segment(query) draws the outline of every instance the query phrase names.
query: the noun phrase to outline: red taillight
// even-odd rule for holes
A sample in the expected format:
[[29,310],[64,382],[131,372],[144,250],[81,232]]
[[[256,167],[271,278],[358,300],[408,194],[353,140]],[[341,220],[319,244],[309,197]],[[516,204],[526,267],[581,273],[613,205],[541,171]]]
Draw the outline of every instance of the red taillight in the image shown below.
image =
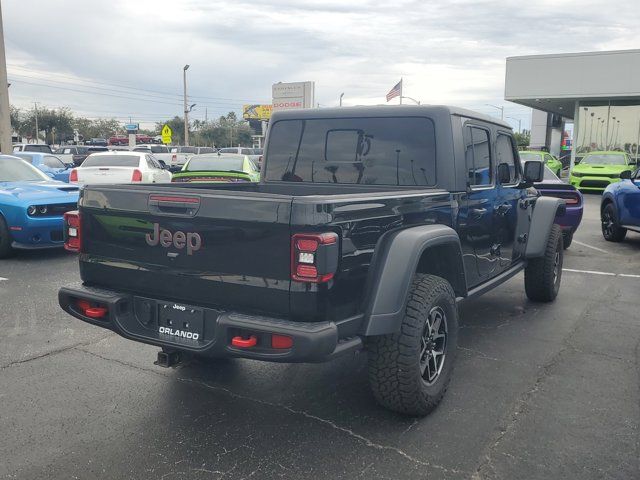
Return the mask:
[[285,335],[273,334],[271,338],[271,347],[274,349],[288,349],[292,348],[293,344],[293,338],[289,336]]
[[71,211],[65,213],[63,217],[64,233],[64,248],[69,251],[78,252],[81,250],[81,225],[80,216],[78,211]]
[[142,173],[140,170],[136,169],[134,169],[132,175],[132,182],[142,182]]
[[173,154],[172,157],[172,163],[177,163],[177,154]]
[[71,170],[69,177],[69,182],[78,182],[78,175],[77,168],[76,170],[75,168]]
[[338,255],[338,237],[336,233],[331,232],[316,234],[296,234],[292,236],[291,253],[291,275],[293,280],[302,282],[319,283],[327,282],[333,278],[337,269]]
[[571,206],[575,206],[581,204],[581,198],[579,193],[575,192],[549,192],[541,191],[542,196],[548,196],[558,198],[564,200],[566,205]]

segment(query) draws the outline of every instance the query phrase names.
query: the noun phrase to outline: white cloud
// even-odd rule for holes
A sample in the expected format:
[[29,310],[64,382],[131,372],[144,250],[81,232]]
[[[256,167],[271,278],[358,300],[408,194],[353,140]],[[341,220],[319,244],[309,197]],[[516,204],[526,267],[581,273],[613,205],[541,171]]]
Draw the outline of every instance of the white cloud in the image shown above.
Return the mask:
[[[486,103],[503,104],[505,57],[525,54],[630,48],[639,45],[636,2],[625,0],[614,3],[601,1],[531,1],[453,0],[448,2],[400,1],[273,0],[255,1],[162,0],[112,1],[70,0],[65,1],[5,0],[3,11],[12,103],[25,107],[36,101],[52,106],[67,106],[86,115],[159,120],[181,112],[182,66],[189,62],[189,90],[196,104],[195,117],[218,116],[247,102],[270,101],[270,85],[277,81],[316,80],[316,100],[322,105],[336,105],[340,93],[345,91],[345,104],[384,103],[384,96],[401,76],[405,79],[405,93],[424,102],[454,104],[496,114]],[[506,103],[508,114],[528,121],[528,110]],[[541,72],[541,82],[546,74],[567,74],[563,72]]]

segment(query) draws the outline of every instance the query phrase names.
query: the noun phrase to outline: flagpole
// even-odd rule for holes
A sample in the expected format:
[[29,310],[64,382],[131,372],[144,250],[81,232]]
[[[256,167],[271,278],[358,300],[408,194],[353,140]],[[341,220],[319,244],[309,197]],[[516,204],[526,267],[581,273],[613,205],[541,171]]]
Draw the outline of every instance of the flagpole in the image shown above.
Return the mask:
[[400,99],[399,104],[402,105],[403,91],[403,80],[401,76],[400,89]]

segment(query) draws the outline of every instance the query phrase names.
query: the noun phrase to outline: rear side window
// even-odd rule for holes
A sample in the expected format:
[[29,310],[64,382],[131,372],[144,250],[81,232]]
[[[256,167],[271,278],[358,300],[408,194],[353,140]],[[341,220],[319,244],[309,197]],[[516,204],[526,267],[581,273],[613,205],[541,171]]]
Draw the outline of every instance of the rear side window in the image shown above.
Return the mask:
[[139,167],[140,156],[128,155],[91,155],[82,163],[82,167],[117,167]]
[[49,155],[43,157],[43,163],[47,166],[51,168],[64,168],[65,166],[63,162],[57,157]]
[[491,164],[490,145],[490,139],[489,132],[483,128],[475,127],[465,127],[465,155],[467,170],[468,181],[470,186],[482,186],[491,185],[493,180],[493,169]]
[[496,154],[498,167],[502,164],[507,164],[510,172],[509,184],[515,183],[518,174],[515,161],[514,148],[511,136],[504,134],[498,134],[496,145]]
[[384,118],[343,118],[333,119],[287,120],[276,122],[271,128],[269,141],[266,180],[347,184],[413,186],[432,186],[436,184],[436,159],[435,131],[433,122],[427,118],[409,117],[388,117]]

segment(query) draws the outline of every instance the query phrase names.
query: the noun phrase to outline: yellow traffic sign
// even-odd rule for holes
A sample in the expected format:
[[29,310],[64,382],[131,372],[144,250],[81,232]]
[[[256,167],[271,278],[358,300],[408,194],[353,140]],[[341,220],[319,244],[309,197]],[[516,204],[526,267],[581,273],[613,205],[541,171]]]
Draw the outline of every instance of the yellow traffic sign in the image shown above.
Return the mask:
[[162,142],[165,144],[170,144],[172,140],[172,131],[170,127],[166,124],[165,124],[162,129],[161,134],[162,138]]

